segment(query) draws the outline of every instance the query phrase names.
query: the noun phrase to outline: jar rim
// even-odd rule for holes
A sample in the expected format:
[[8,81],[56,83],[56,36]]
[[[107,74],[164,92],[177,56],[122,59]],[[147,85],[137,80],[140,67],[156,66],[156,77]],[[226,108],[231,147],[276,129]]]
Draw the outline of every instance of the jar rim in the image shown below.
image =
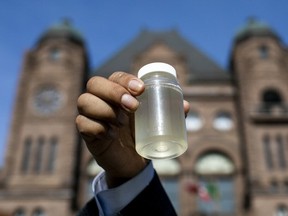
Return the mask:
[[143,66],[138,72],[138,78],[140,78],[149,73],[156,72],[164,72],[169,73],[177,77],[177,74],[175,68],[169,64],[161,62],[153,62],[155,63],[150,63]]

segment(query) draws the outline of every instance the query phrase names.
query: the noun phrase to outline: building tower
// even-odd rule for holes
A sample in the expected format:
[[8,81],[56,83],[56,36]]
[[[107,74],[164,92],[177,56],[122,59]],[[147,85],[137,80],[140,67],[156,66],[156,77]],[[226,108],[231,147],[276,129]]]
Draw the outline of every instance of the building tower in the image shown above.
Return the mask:
[[77,165],[80,159],[80,139],[75,127],[75,117],[77,113],[76,101],[83,88],[83,84],[87,76],[88,62],[83,38],[71,25],[67,20],[48,29],[39,39],[35,45],[25,56],[16,99],[7,148],[4,169],[4,178],[1,182],[0,191],[0,209],[14,215],[72,215],[75,204],[77,185]]
[[241,141],[244,147],[246,164],[246,202],[246,209],[250,211],[252,216],[265,215],[282,215],[281,212],[287,212],[288,200],[287,196],[288,184],[288,93],[287,51],[276,33],[267,25],[253,19],[250,19],[245,27],[239,31],[235,38],[231,64],[231,69],[233,73],[236,87],[238,94],[238,108],[241,133],[243,138]]

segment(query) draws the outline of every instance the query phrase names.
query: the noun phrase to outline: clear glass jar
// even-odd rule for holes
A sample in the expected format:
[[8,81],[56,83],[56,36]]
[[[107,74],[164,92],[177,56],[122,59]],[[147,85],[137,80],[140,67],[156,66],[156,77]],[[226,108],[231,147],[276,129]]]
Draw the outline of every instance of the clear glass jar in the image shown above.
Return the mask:
[[146,65],[141,68],[138,73],[138,77],[143,80],[145,87],[145,91],[138,98],[140,104],[135,114],[135,131],[136,151],[142,156],[149,159],[156,159],[173,158],[178,156],[185,152],[187,148],[187,136],[183,103],[183,96],[182,91],[176,79],[176,71],[172,66],[165,63],[157,63],[159,62]]

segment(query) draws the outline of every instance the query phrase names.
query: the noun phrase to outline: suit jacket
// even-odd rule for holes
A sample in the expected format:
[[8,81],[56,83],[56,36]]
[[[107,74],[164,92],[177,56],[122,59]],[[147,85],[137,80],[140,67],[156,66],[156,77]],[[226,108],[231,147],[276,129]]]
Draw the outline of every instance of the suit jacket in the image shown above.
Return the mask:
[[[153,178],[149,185],[125,207],[121,211],[116,214],[122,216],[175,216],[177,215],[165,191],[160,182],[158,175],[155,173]],[[78,216],[98,216],[99,214],[96,202],[93,197],[84,207],[78,214]]]

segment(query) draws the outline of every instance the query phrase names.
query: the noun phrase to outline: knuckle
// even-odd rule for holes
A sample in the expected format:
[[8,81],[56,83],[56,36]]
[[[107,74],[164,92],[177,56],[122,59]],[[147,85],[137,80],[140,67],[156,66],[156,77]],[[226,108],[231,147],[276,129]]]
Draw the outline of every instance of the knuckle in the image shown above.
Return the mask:
[[87,103],[89,95],[88,93],[83,93],[85,94],[82,94],[78,97],[77,104],[81,105]]
[[87,98],[89,98],[87,93],[85,93],[83,94],[78,97],[77,104],[78,111],[82,110],[86,105],[87,104],[89,99]]
[[83,120],[83,116],[82,115],[78,115],[75,120],[75,123],[79,132],[83,132],[83,130],[84,130],[82,126],[83,124],[82,125],[84,118]]
[[115,98],[119,98],[119,101],[121,97],[124,93],[128,92],[121,86],[118,85],[114,87],[113,91],[110,92],[111,96],[111,97]]
[[123,77],[124,77],[126,73],[121,71],[116,71],[118,72],[115,72],[108,78],[110,81],[117,82]]
[[100,137],[107,133],[107,129],[105,125],[106,124],[102,124],[99,122],[95,122],[88,119],[84,116],[82,115],[78,115],[75,120],[76,125],[78,130],[80,134],[85,136],[86,137],[95,137],[95,138],[100,136]]
[[97,86],[97,81],[98,83],[99,77],[97,76],[93,76],[95,77],[90,78],[87,83],[86,86],[87,91],[91,91],[91,88],[92,90],[94,86]]

